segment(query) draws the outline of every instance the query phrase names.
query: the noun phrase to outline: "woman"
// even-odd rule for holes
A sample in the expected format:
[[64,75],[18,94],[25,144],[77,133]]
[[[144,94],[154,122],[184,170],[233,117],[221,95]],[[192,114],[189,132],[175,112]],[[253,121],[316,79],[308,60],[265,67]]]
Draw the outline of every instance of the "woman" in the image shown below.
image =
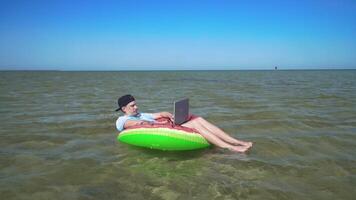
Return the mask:
[[[168,122],[163,122],[157,119],[165,118],[169,119],[173,122],[173,115],[168,112],[162,112],[150,114],[150,113],[138,113],[138,107],[133,96],[128,94],[123,96],[118,99],[118,104],[119,108],[115,110],[117,111],[121,110],[124,114],[124,116],[119,117],[116,122],[116,126],[119,131],[135,126],[141,125],[158,124],[163,124]],[[252,147],[252,142],[247,142],[235,139],[227,134],[219,128],[200,117],[194,116],[189,120],[181,125],[181,126],[197,130],[206,140],[215,145],[219,147],[228,149],[232,151],[239,152],[244,152]]]

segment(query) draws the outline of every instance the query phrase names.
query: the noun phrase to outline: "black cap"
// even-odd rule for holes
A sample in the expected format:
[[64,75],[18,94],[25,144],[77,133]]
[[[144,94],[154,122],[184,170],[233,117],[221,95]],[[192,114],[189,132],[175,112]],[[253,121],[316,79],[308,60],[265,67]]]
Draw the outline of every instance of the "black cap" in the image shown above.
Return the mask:
[[133,101],[135,101],[135,99],[132,95],[128,94],[123,96],[122,95],[119,99],[118,97],[118,104],[119,108],[118,108],[114,111],[118,111],[122,109],[122,107],[126,106],[128,104]]

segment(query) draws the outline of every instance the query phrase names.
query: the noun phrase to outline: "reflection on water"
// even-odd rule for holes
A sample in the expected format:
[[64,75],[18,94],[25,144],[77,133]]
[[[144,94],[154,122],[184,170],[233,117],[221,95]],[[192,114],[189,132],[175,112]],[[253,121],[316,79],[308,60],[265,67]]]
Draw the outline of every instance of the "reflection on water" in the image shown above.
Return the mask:
[[[0,116],[1,124],[0,137],[0,199],[272,199],[351,199],[355,196],[356,176],[356,105],[356,71],[352,70],[334,71],[240,71],[122,72],[0,72]],[[255,142],[254,148],[247,154],[238,154],[215,148],[184,152],[165,152],[139,148],[117,142],[114,124],[118,114],[114,112],[117,96],[130,93],[136,97],[140,110],[147,112],[172,111],[172,101],[184,97],[190,97],[191,111],[219,126],[233,136]]]

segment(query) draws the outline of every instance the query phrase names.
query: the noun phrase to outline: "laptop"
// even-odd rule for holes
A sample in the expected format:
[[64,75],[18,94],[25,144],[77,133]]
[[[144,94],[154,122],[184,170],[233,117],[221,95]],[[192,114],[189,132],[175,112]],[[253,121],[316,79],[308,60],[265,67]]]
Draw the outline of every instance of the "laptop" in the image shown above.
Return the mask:
[[179,125],[183,124],[184,122],[188,121],[189,117],[189,100],[190,99],[187,98],[177,101],[174,102],[174,124]]

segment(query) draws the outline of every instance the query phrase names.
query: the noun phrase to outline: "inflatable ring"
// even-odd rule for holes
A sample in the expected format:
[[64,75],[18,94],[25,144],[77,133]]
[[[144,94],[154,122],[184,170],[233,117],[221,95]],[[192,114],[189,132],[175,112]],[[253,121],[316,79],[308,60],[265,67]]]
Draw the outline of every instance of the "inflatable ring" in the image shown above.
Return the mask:
[[181,128],[180,129],[161,127],[143,127],[141,128],[137,128],[127,129],[121,132],[117,137],[118,140],[125,143],[137,146],[144,147],[152,149],[165,150],[171,151],[186,150],[191,150],[205,148],[211,146],[206,139],[198,133],[185,130]]

